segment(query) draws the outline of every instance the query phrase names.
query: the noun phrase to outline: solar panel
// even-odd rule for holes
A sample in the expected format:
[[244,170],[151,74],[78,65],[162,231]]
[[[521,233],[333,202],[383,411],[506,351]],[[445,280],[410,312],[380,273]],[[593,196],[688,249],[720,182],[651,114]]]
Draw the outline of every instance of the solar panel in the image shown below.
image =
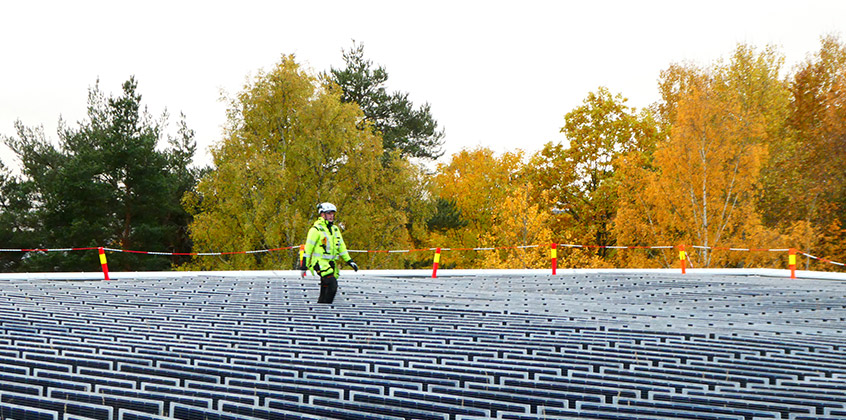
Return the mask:
[[0,417],[67,420],[102,418],[140,420],[182,419],[319,418],[341,419],[406,418],[599,419],[846,418],[846,282],[710,275],[598,273],[518,276],[504,274],[448,276],[439,279],[368,275],[345,277],[336,304],[317,306],[311,301],[317,285],[284,273],[252,278],[206,275],[104,281],[0,281]]

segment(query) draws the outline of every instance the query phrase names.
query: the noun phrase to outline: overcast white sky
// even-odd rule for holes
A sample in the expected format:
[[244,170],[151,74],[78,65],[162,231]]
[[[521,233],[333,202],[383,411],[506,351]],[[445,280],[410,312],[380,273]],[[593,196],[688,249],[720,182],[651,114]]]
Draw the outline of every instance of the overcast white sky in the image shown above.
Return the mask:
[[[180,112],[186,114],[189,127],[196,131],[199,164],[209,163],[208,146],[220,140],[225,114],[220,92],[237,93],[248,76],[279,61],[281,54],[295,53],[298,61],[317,72],[343,66],[341,50],[350,48],[354,39],[365,44],[365,56],[388,69],[389,89],[408,92],[415,104],[430,103],[434,115],[446,133],[444,162],[458,150],[483,145],[500,152],[520,148],[532,154],[549,141],[562,141],[563,115],[581,104],[586,95],[601,85],[628,98],[630,106],[642,108],[658,99],[656,85],[660,71],[673,62],[690,61],[705,65],[730,54],[738,43],[778,46],[785,55],[788,70],[818,49],[820,36],[834,32],[846,38],[846,0],[769,1],[462,1],[200,1],[29,1],[3,1],[0,10],[0,134],[15,135],[13,123],[19,119],[27,126],[42,125],[53,140],[60,115],[72,125],[85,117],[87,92],[99,77],[102,91],[118,95],[122,82],[135,74],[144,103],[155,117],[167,107],[173,127]],[[4,145],[0,147],[0,157],[7,166],[18,165]]]

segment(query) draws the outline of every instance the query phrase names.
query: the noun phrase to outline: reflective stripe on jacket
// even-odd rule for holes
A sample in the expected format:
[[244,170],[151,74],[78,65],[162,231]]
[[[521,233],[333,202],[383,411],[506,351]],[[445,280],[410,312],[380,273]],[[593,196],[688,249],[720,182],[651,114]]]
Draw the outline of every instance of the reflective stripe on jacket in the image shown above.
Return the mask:
[[339,228],[333,224],[330,227],[328,222],[320,216],[314,223],[310,229],[307,236],[304,252],[304,256],[306,260],[306,267],[322,276],[330,274],[330,270],[337,278],[339,271],[339,263],[329,264],[340,259],[346,262],[351,260]]

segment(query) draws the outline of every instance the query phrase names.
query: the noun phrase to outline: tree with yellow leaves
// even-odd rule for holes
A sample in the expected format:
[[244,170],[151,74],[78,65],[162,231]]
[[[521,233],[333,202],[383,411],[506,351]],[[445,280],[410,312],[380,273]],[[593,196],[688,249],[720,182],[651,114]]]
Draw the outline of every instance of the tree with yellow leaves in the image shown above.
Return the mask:
[[484,268],[545,268],[550,266],[550,246],[554,240],[550,222],[552,214],[544,205],[545,201],[535,200],[531,185],[523,184],[513,189],[511,193],[498,203],[494,209],[493,223],[489,231],[484,234],[482,240],[486,247],[492,247],[501,249],[486,252],[484,262]]
[[[520,172],[522,168],[522,151],[505,153],[498,157],[491,149],[481,147],[473,150],[464,150],[453,155],[448,164],[439,164],[432,181],[432,190],[434,197],[453,203],[466,223],[463,227],[447,230],[432,237],[436,246],[455,248],[472,248],[484,246],[486,235],[492,230],[500,203],[507,198],[519,183]],[[477,252],[455,251],[443,256],[446,262],[455,263],[457,268],[477,268],[484,257]]]
[[[420,197],[414,166],[398,160],[383,165],[382,142],[362,120],[364,115],[355,103],[342,103],[339,89],[303,70],[292,56],[286,56],[270,70],[256,75],[230,103],[224,140],[212,148],[215,168],[202,178],[195,193],[184,197],[184,204],[195,217],[190,229],[195,252],[260,250],[294,246],[304,242],[308,227],[316,216],[315,207],[318,202],[331,201],[339,207],[338,224],[346,227],[345,239],[350,249],[381,249],[406,246],[408,242],[406,203]],[[198,257],[190,268],[203,269],[263,269],[292,268],[297,262],[297,249],[284,253],[250,253],[218,258]],[[359,261],[362,266],[378,267],[402,262],[367,259]]]
[[669,133],[668,141],[658,146],[650,170],[645,170],[636,159],[629,162],[624,172],[633,176],[620,184],[620,191],[635,189],[636,194],[622,194],[615,230],[621,238],[641,237],[660,245],[692,244],[705,247],[689,254],[692,264],[702,267],[736,265],[742,257],[725,253],[712,254],[710,247],[747,246],[773,238],[773,232],[764,227],[756,207],[761,169],[767,157],[769,143],[780,128],[787,97],[784,84],[777,79],[782,59],[772,48],[759,53],[750,48],[739,45],[730,63],[705,70],[693,67],[675,66],[663,74],[662,87],[663,104],[657,108],[665,128]]

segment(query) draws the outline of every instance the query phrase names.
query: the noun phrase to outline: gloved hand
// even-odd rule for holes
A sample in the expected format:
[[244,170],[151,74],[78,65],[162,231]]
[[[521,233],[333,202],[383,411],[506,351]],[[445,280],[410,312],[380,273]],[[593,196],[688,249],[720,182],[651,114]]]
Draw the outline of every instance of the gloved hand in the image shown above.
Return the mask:
[[358,265],[353,261],[351,260],[347,262],[347,263],[350,267],[354,269],[354,270],[356,273],[359,269]]

